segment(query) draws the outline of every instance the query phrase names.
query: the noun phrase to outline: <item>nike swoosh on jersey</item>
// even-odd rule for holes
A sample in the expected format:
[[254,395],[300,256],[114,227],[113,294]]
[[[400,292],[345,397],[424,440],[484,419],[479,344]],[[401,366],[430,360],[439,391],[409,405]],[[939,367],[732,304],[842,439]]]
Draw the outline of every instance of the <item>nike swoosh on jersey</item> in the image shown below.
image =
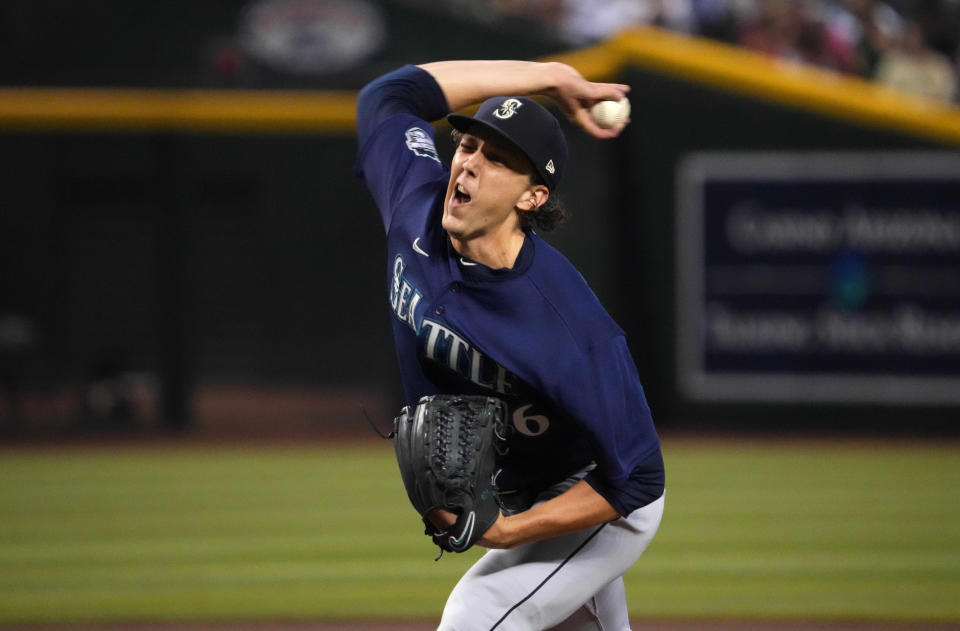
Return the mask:
[[465,266],[474,266],[478,265],[477,263],[473,262],[471,262],[462,257],[460,259],[461,264]]
[[429,258],[429,254],[421,248],[418,244],[420,237],[418,237],[412,242],[412,247],[415,252],[425,257]]

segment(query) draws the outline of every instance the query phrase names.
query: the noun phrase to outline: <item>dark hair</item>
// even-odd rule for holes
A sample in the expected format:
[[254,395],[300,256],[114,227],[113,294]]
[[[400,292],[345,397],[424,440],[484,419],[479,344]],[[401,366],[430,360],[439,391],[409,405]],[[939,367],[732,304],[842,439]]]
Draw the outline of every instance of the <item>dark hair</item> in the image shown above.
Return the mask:
[[[558,196],[551,194],[543,205],[532,211],[524,211],[520,213],[521,226],[525,229],[535,229],[547,232],[554,230],[570,218],[570,214],[566,207]],[[542,179],[534,172],[531,176],[531,181],[536,184],[544,184]]]
[[[534,210],[518,212],[522,229],[533,229],[548,232],[553,230],[569,219],[570,214],[560,198],[551,192],[546,203]],[[542,179],[531,166],[529,176],[532,184],[545,185]],[[459,145],[463,135],[461,131],[454,129],[450,134],[455,147]]]

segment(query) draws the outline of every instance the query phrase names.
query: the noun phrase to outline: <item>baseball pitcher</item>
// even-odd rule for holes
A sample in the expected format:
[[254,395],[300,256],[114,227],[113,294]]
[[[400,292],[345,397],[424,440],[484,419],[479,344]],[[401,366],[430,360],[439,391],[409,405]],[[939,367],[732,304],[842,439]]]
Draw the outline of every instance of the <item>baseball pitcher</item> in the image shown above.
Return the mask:
[[[528,95],[546,95],[583,130],[599,139],[615,138],[624,126],[592,118],[590,109],[602,101],[624,102],[627,85],[589,82],[568,65],[514,61],[450,61],[403,67],[370,83],[360,93],[357,109],[359,151],[356,166],[377,204],[387,235],[386,293],[407,405],[395,422],[397,459],[409,498],[423,518],[427,533],[442,550],[460,552],[475,544],[489,548],[449,594],[439,627],[442,631],[573,629],[619,631],[630,629],[622,575],[638,560],[658,529],[664,505],[664,469],[658,436],[624,335],[571,263],[537,235],[565,219],[556,194],[568,164],[567,142],[555,116]],[[454,129],[456,149],[450,166],[440,163],[431,122],[446,118]],[[450,114],[474,104],[481,104],[475,115]]]

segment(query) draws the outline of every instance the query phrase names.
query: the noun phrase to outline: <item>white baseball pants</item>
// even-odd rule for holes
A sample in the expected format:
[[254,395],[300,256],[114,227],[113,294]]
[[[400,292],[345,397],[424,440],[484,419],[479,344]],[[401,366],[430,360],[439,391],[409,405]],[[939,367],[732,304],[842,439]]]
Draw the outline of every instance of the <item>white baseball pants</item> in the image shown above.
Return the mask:
[[622,576],[639,558],[655,535],[663,515],[664,495],[658,500],[610,523],[555,538],[535,542],[507,550],[490,550],[471,567],[454,588],[446,604],[438,631],[628,631],[630,627]]

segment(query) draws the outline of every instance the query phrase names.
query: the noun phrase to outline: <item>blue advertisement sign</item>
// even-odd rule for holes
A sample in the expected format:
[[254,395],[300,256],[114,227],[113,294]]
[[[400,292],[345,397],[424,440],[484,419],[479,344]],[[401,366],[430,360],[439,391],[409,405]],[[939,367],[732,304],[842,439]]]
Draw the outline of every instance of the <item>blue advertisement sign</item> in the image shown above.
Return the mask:
[[696,153],[685,160],[678,171],[677,264],[677,377],[684,394],[692,400],[931,404],[960,404],[960,152],[880,152],[858,153]]

